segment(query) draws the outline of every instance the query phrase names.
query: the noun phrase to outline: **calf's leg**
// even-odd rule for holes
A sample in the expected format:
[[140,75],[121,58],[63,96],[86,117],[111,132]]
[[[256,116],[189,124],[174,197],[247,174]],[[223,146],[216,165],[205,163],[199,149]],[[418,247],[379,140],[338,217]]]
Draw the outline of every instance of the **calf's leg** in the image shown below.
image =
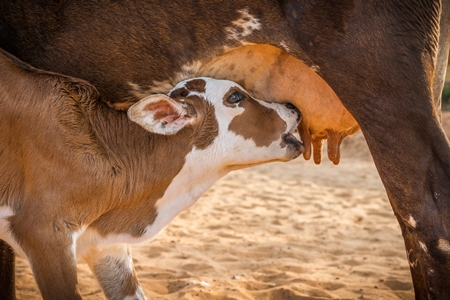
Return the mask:
[[77,277],[77,271],[73,231],[68,224],[59,220],[52,221],[52,223],[44,222],[35,219],[34,222],[26,222],[22,219],[27,217],[31,219],[32,215],[25,213],[15,215],[11,222],[11,231],[27,257],[36,282],[44,300],[80,300],[81,298],[79,291]]
[[111,300],[127,299],[144,300],[146,298],[139,284],[133,265],[130,249],[128,245],[122,244],[120,245],[96,247],[89,250],[85,256],[85,259],[98,280],[107,298]]

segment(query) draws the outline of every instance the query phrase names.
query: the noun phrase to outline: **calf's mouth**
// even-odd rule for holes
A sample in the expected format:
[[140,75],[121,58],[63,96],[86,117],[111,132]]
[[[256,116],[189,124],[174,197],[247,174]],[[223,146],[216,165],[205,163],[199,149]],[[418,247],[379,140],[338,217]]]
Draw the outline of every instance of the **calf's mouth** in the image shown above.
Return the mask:
[[298,139],[297,138],[294,134],[290,133],[287,133],[283,135],[283,141],[288,144],[291,144],[296,146],[303,147],[303,143]]
[[297,157],[303,153],[304,151],[304,146],[302,142],[291,132],[288,132],[282,136],[282,140],[286,143],[287,147],[287,158],[289,159],[293,159]]

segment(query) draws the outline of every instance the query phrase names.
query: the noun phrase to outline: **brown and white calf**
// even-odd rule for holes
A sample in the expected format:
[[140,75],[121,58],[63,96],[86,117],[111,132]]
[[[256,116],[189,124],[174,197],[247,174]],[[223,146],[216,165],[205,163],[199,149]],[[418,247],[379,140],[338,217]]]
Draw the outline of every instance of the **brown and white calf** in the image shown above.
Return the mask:
[[117,111],[98,99],[98,94],[94,86],[82,80],[35,69],[0,53],[0,214],[0,238],[10,244],[15,251],[28,259],[42,295],[45,299],[78,299],[76,262],[77,258],[85,258],[109,299],[145,299],[133,268],[128,244],[152,240],[177,214],[189,207],[217,180],[232,170],[273,161],[286,161],[296,158],[303,150],[302,143],[292,135],[300,119],[299,111],[291,105],[270,103],[254,99],[235,82],[205,78],[195,78],[181,82],[167,95],[153,95],[140,100],[126,112]]
[[[450,164],[450,143],[440,123],[440,105],[450,47],[450,1],[442,0],[274,0],[260,1],[238,0],[173,1],[123,0],[108,1],[98,0],[17,0],[0,2],[0,46],[27,62],[38,67],[85,79],[96,85],[104,100],[119,103],[139,100],[132,93],[147,88],[152,89],[169,80],[218,58],[226,53],[251,44],[269,44],[284,50],[314,69],[330,86],[361,127],[402,232],[417,299],[450,299]],[[0,241],[0,263],[8,260],[7,255],[2,255]],[[3,285],[1,277],[6,272],[0,272],[0,293]],[[313,122],[314,128],[320,130],[321,124]],[[0,270],[12,269],[5,264]],[[281,76],[285,68],[279,70]]]

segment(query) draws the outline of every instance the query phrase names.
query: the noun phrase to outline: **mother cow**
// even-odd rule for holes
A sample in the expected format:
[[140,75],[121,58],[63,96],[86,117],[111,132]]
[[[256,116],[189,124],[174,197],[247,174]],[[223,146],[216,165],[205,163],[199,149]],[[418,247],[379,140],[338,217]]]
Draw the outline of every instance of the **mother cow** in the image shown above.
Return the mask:
[[[0,46],[36,67],[56,71],[89,80],[96,85],[106,100],[112,103],[134,101],[134,94],[143,90],[151,91],[169,79],[176,78],[181,72],[221,55],[227,50],[241,46],[245,43],[270,44],[282,48],[315,68],[336,92],[343,103],[359,123],[365,136],[394,211],[402,230],[417,299],[450,299],[450,150],[449,143],[440,125],[440,93],[442,89],[449,48],[450,3],[446,0],[272,0],[256,1],[233,0],[185,1],[136,1],[90,0],[42,1],[19,0],[0,2]],[[3,248],[3,270],[12,266],[6,247]],[[9,273],[0,271],[0,281],[4,283]]]

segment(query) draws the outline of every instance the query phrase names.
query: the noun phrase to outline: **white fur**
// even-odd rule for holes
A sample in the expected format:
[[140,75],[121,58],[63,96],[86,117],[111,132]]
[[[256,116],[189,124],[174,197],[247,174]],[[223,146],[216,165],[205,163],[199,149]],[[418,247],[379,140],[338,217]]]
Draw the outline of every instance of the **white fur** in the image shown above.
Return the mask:
[[281,41],[279,44],[280,48],[281,48],[287,52],[289,53],[290,52],[290,48],[289,47],[286,43],[285,41]]
[[438,241],[438,249],[439,249],[447,254],[447,255],[450,254],[450,243],[446,239],[440,238]]
[[241,9],[237,11],[242,16],[238,19],[231,22],[234,25],[224,28],[227,34],[227,38],[233,40],[240,40],[245,37],[251,34],[255,31],[261,29],[262,27],[260,20],[252,15],[250,13],[248,9]]
[[417,224],[416,220],[414,219],[412,215],[410,215],[408,220],[407,222],[412,228],[416,228]]
[[[88,229],[78,240],[77,246],[82,253],[94,245],[111,245],[117,243],[125,243],[134,244],[146,242],[153,240],[166,225],[176,216],[181,212],[194,204],[199,197],[221,177],[227,172],[222,171],[218,172],[217,163],[211,166],[207,163],[218,159],[212,159],[211,154],[211,147],[204,150],[198,150],[194,149],[186,158],[186,162],[182,169],[173,180],[165,192],[162,198],[158,200],[156,204],[157,210],[157,217],[151,225],[147,226],[145,234],[139,237],[134,237],[128,234],[111,234],[105,237],[100,236],[94,229]],[[197,164],[200,159],[206,164]],[[196,178],[195,182],[191,178]]]
[[175,73],[168,79],[160,81],[154,80],[150,85],[144,86],[132,82],[128,82],[129,87],[130,85],[132,95],[139,99],[143,98],[151,94],[166,94],[178,83],[189,78],[195,77],[196,75],[203,65],[201,61],[192,61],[194,62],[187,63],[181,66],[180,71]]
[[419,244],[422,249],[425,253],[428,253],[428,249],[426,245],[426,244],[420,241],[419,240]]
[[125,300],[143,300],[147,299],[144,294],[141,287],[139,285],[136,291],[135,295],[131,296],[128,296],[123,299]]

